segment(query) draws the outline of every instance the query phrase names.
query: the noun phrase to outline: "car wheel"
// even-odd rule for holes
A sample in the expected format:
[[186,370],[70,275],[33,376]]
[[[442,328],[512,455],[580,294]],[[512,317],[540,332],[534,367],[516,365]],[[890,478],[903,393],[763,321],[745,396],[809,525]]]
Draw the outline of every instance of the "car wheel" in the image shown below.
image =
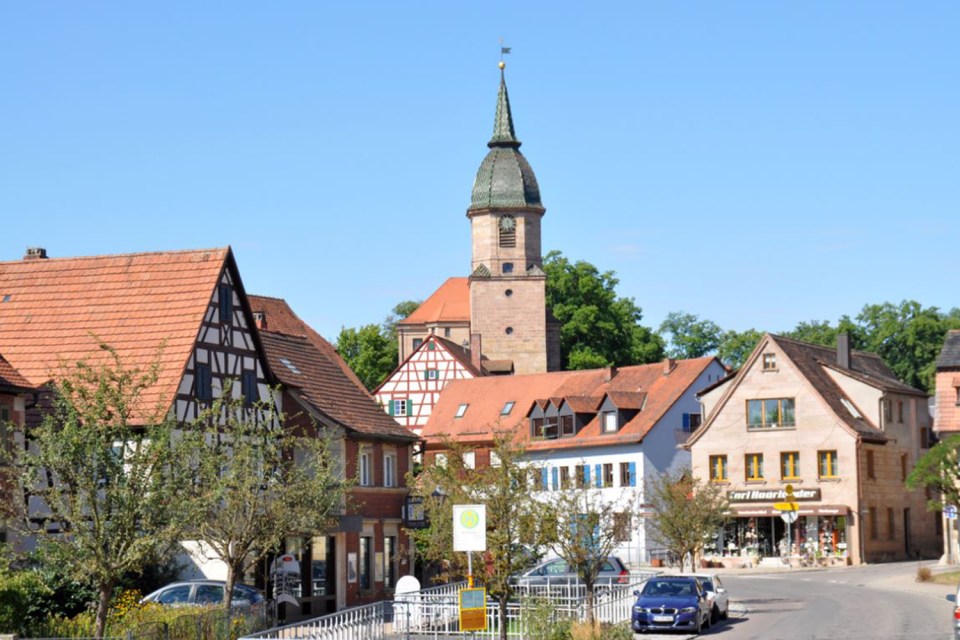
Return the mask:
[[721,619],[724,620],[728,619],[729,615],[729,606],[727,606],[727,607],[721,614]]
[[711,626],[717,623],[721,618],[721,614],[718,606],[715,604],[711,610],[710,619],[710,624]]

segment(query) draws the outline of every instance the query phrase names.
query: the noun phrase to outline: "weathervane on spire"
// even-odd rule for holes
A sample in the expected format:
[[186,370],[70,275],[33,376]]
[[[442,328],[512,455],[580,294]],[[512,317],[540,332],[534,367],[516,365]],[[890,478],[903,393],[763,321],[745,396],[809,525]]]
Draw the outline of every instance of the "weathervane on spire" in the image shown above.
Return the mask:
[[501,37],[500,41],[501,45],[501,53],[500,60],[498,65],[501,70],[505,68],[505,63],[503,57],[506,54],[511,54],[511,47],[507,47],[503,46],[504,41]]

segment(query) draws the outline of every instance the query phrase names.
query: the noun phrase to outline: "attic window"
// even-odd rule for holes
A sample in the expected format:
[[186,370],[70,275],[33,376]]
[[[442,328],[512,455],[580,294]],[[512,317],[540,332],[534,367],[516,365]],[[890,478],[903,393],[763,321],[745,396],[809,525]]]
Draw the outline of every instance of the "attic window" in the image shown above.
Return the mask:
[[605,433],[615,433],[618,429],[618,420],[616,411],[607,411],[602,413],[602,431]]
[[285,358],[281,358],[280,361],[283,364],[292,372],[297,375],[301,375],[301,372],[292,362]]
[[849,412],[854,418],[859,419],[863,416],[849,400],[845,398],[841,398],[840,400],[843,405]]
[[776,354],[772,353],[763,353],[763,371],[769,371],[776,370],[777,368]]
[[455,418],[459,418],[463,417],[469,405],[469,404],[465,403],[459,405],[457,410],[455,414]]
[[500,415],[505,416],[510,414],[515,404],[515,401],[507,401],[501,410]]
[[11,294],[5,294],[2,299],[2,302],[9,302],[11,299]]

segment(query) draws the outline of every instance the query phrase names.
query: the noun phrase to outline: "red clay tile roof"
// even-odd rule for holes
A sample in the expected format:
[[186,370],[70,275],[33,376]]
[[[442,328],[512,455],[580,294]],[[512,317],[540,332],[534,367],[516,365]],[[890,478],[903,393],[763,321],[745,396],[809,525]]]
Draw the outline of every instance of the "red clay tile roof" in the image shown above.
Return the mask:
[[470,322],[470,305],[469,282],[468,278],[462,277],[453,277],[448,279],[408,317],[398,323],[402,325],[414,325],[439,322]]
[[[421,435],[429,444],[437,444],[446,436],[465,443],[489,442],[497,430],[512,430],[519,434],[529,450],[543,450],[640,442],[651,429],[716,358],[706,357],[679,361],[669,375],[664,375],[662,363],[624,367],[510,376],[495,376],[453,381],[446,386]],[[543,403],[545,398],[564,398],[582,408],[589,401],[584,398],[599,398],[608,392],[629,394],[622,397],[635,402],[637,393],[646,394],[645,406],[615,434],[601,434],[598,417],[592,418],[575,437],[530,442],[528,415],[534,403]],[[500,412],[506,401],[515,401],[517,410],[504,418]],[[454,418],[460,404],[469,404],[462,418]]]
[[154,362],[161,344],[159,382],[142,397],[144,409],[153,408],[157,402],[172,402],[212,295],[227,259],[233,259],[229,248],[0,262],[0,342],[5,358],[33,385],[41,385],[55,377],[60,364],[86,359],[92,363],[103,362],[107,355],[100,347],[101,343],[114,348],[125,366],[145,368]]
[[284,385],[297,391],[303,400],[309,403],[312,409],[326,416],[349,430],[366,435],[393,439],[416,440],[417,436],[400,425],[383,411],[331,344],[300,319],[283,299],[249,296],[252,311],[265,313],[267,329],[259,332],[271,368],[276,376]]
[[0,356],[0,391],[5,391],[18,393],[30,390],[35,387],[28,381],[15,369],[10,364],[6,359]]

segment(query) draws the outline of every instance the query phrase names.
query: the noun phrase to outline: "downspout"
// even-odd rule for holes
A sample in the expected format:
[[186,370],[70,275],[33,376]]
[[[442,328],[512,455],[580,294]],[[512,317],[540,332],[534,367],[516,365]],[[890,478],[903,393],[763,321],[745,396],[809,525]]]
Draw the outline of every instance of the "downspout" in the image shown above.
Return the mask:
[[857,510],[856,514],[858,531],[860,563],[861,565],[866,564],[865,559],[865,551],[864,546],[865,542],[864,527],[864,513],[862,483],[862,474],[860,468],[862,440],[859,436],[856,444],[857,494]]

